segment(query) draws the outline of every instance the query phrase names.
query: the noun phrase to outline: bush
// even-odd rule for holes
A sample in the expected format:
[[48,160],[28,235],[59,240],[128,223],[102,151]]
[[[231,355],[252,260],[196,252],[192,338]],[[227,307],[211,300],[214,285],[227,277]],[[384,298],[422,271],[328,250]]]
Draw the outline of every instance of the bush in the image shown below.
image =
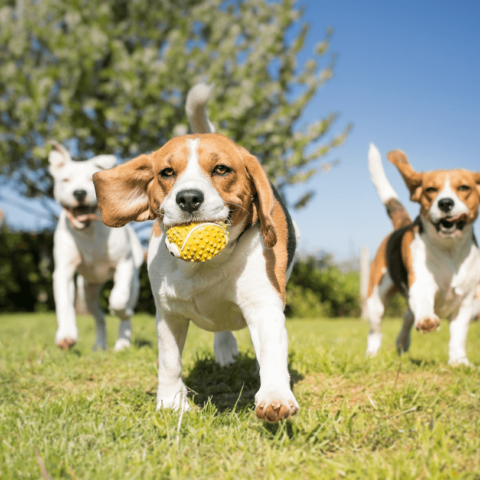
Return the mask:
[[359,288],[359,271],[348,269],[344,270],[334,262],[332,256],[323,253],[319,255],[310,255],[299,258],[294,267],[287,288],[287,309],[286,313],[288,317],[305,318],[312,318],[320,316],[334,317],[345,316],[359,316],[361,311]]

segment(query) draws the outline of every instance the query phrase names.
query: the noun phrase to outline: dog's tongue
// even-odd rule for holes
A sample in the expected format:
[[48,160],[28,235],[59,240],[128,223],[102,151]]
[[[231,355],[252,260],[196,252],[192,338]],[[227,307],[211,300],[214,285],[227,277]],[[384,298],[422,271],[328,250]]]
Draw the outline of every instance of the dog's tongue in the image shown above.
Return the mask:
[[444,220],[451,223],[457,223],[461,221],[465,221],[465,223],[468,219],[468,218],[467,214],[463,213],[454,217],[449,217],[442,219]]
[[69,209],[65,209],[66,215],[68,219],[74,228],[78,229],[82,229],[86,227],[87,222],[96,221],[100,218],[94,213],[88,213],[75,216]]

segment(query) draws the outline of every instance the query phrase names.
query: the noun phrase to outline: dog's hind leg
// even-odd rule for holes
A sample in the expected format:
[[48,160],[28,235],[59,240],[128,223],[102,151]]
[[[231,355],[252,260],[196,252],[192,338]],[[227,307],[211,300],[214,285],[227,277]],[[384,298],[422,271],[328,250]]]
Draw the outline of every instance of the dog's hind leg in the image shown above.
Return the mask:
[[407,352],[410,346],[410,339],[411,329],[414,323],[414,316],[410,309],[408,309],[404,316],[402,328],[397,338],[396,342],[396,346],[398,354],[405,352]]
[[228,331],[222,332],[216,332],[214,338],[214,347],[215,359],[216,363],[223,367],[234,363],[239,352],[238,351],[237,342],[235,337],[232,332]]
[[109,300],[109,306],[111,314],[117,316],[120,320],[119,335],[114,348],[115,351],[119,351],[129,347],[130,343],[132,328],[130,319],[133,314],[133,309],[136,303],[138,297],[139,287],[138,270],[131,259],[127,259],[118,264],[114,276],[114,286],[111,292]]
[[106,350],[107,346],[106,324],[105,319],[105,315],[99,303],[99,295],[101,290],[102,284],[93,284],[84,281],[84,291],[86,304],[89,311],[94,317],[96,324],[96,339],[93,348],[94,351],[98,349]]
[[374,287],[366,303],[366,307],[367,317],[370,323],[370,332],[368,336],[367,356],[375,356],[380,348],[382,339],[381,328],[381,322],[384,314],[386,301],[387,301],[388,295],[394,285],[389,274],[385,272],[379,284]]

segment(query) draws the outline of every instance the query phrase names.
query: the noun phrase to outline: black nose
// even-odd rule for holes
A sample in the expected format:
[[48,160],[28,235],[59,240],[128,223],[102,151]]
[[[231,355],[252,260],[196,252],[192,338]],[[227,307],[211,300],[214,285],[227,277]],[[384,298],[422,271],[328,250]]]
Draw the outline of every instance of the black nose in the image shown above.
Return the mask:
[[193,189],[191,190],[184,190],[179,192],[176,197],[176,202],[182,210],[188,212],[190,214],[199,209],[204,200],[204,196],[202,192],[198,190]]
[[438,205],[439,209],[446,213],[450,212],[453,209],[454,205],[454,201],[450,198],[444,198],[438,201]]
[[87,192],[84,190],[75,190],[73,193],[73,195],[78,202],[83,202],[85,199],[87,195]]

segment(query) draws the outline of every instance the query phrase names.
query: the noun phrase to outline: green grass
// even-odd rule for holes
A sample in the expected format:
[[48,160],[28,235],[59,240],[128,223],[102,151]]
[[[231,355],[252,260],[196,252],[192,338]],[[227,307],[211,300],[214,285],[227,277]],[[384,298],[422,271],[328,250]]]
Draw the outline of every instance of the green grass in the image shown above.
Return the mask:
[[[54,314],[0,315],[0,479],[47,477],[81,479],[160,479],[164,478],[215,479],[333,479],[337,478],[366,479],[480,478],[480,377],[478,368],[454,368],[447,365],[448,326],[444,323],[440,332],[422,336],[414,332],[411,352],[399,361],[393,347],[400,321],[384,322],[384,343],[378,358],[365,360],[367,323],[355,320],[289,321],[290,363],[294,392],[302,410],[294,419],[278,426],[257,422],[253,410],[253,397],[259,385],[253,353],[247,330],[238,333],[241,356],[234,366],[222,370],[213,363],[212,335],[191,326],[183,360],[185,382],[193,392],[190,400],[199,406],[182,417],[170,411],[155,412],[156,373],[156,339],[154,319],[143,315],[134,318],[134,346],[126,352],[92,352],[94,325],[90,317],[79,318],[80,341],[72,351],[64,353],[53,346],[56,323]],[[471,362],[480,366],[480,324],[473,323],[469,333],[468,351]],[[109,318],[110,348],[114,343],[117,321]]]

